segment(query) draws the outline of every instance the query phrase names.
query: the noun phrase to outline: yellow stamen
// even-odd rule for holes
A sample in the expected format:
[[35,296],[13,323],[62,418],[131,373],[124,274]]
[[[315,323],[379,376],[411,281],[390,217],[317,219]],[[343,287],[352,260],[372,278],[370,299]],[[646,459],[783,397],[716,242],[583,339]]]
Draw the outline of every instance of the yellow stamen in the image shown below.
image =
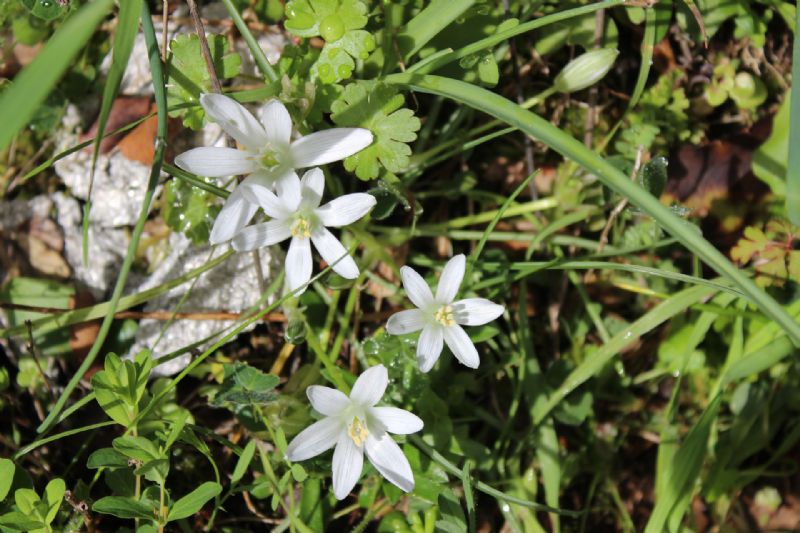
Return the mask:
[[450,305],[445,305],[437,310],[434,315],[434,319],[438,322],[444,326],[451,326],[455,324],[455,321],[453,317],[453,311]]
[[348,434],[355,444],[359,447],[363,445],[367,438],[369,434],[366,424],[357,417],[355,417],[350,425],[348,429]]
[[307,219],[300,217],[295,222],[292,226],[291,231],[291,235],[294,237],[299,237],[306,238],[310,237],[311,233],[311,224]]

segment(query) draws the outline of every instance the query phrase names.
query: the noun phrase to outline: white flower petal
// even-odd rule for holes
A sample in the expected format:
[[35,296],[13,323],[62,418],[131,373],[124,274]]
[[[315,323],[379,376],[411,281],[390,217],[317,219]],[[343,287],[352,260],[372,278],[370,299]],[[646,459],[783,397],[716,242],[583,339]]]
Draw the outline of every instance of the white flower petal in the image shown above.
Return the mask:
[[291,158],[295,168],[304,168],[317,166],[341,160],[358,152],[372,143],[373,135],[369,130],[361,128],[336,128],[312,133],[301,138],[292,143],[290,149]]
[[294,291],[305,284],[310,280],[312,271],[312,259],[309,239],[294,237],[291,241],[285,263],[285,268],[286,282],[290,291]]
[[414,270],[410,267],[404,265],[400,270],[403,285],[408,297],[415,306],[422,309],[429,307],[434,301],[433,296],[429,287],[422,277]]
[[324,226],[329,227],[341,227],[352,223],[358,220],[367,214],[376,204],[376,198],[370,194],[364,193],[352,193],[336,198],[315,210],[315,212]]
[[302,199],[301,192],[301,183],[296,173],[292,172],[283,176],[275,182],[275,187],[281,202],[287,212],[292,213],[297,211],[300,205]]
[[241,188],[237,187],[229,196],[216,218],[214,224],[210,233],[209,240],[211,244],[216,244],[230,240],[235,235],[249,223],[259,206],[248,201],[245,197]]
[[400,335],[418,331],[424,327],[427,322],[425,313],[418,309],[411,309],[398,312],[389,317],[386,326],[386,331],[393,335]]
[[438,325],[428,324],[422,330],[417,345],[416,354],[421,372],[426,373],[430,371],[439,357],[443,348],[443,327]]
[[290,140],[293,126],[291,117],[285,106],[278,99],[272,99],[259,109],[259,118],[266,133],[267,141],[271,143],[276,147],[288,147]]
[[324,192],[325,179],[322,170],[316,167],[307,171],[303,176],[301,182],[303,202],[304,206],[316,209],[319,205]]
[[351,491],[360,478],[363,465],[363,450],[357,446],[347,434],[343,433],[339,438],[333,456],[332,466],[333,478],[333,486],[335,497],[339,500],[344,499]]
[[311,239],[318,252],[327,263],[332,266],[333,271],[347,279],[353,279],[357,278],[359,274],[359,270],[354,260],[348,253],[346,249],[336,237],[324,227],[319,227],[312,232]]
[[396,434],[410,434],[420,431],[423,427],[423,422],[419,417],[408,411],[394,407],[374,407],[370,409],[371,414],[383,425],[388,432]]
[[252,173],[242,182],[240,186],[253,186],[258,185],[273,191],[276,182],[284,178],[289,175],[295,172],[289,167],[288,169],[279,169],[271,171],[260,169]]
[[215,122],[229,135],[242,145],[250,150],[257,151],[263,148],[268,141],[268,137],[258,120],[243,106],[232,98],[219,94],[210,93],[200,95],[200,102],[208,118]]
[[457,301],[452,304],[453,316],[456,322],[461,325],[473,326],[482,325],[494,320],[503,314],[504,310],[504,306],[492,302],[486,299],[480,298],[470,298]]
[[477,368],[480,363],[479,355],[473,343],[465,331],[459,325],[454,325],[443,328],[444,341],[459,361],[466,366],[470,368]]
[[323,453],[334,446],[342,434],[346,435],[346,429],[343,422],[337,418],[325,418],[316,422],[298,434],[289,444],[286,451],[286,458],[292,461],[302,461]]
[[248,200],[261,207],[268,216],[278,219],[287,219],[291,213],[287,208],[282,200],[266,187],[259,184],[249,184],[246,179],[238,188],[243,190],[243,194]]
[[327,416],[337,416],[351,404],[349,398],[339,390],[323,386],[313,385],[306,388],[306,393],[310,401],[313,408],[320,413]]
[[365,450],[370,461],[383,477],[404,491],[409,493],[414,487],[414,477],[409,462],[398,445],[386,432],[378,437],[372,435],[368,436],[365,445]]
[[458,292],[464,276],[466,259],[463,254],[458,254],[449,260],[442,271],[439,281],[436,293],[436,301],[443,304],[448,304],[452,302]]
[[283,241],[291,236],[290,230],[291,226],[289,220],[279,220],[275,219],[262,223],[249,226],[243,229],[234,236],[232,241],[232,245],[235,250],[240,252],[253,250],[278,243]]
[[252,159],[252,155],[245,151],[224,147],[200,147],[186,151],[175,157],[174,164],[182,169],[200,176],[215,177],[224,177],[250,173],[256,170],[256,165]]
[[365,371],[359,376],[354,385],[350,394],[351,401],[362,406],[373,406],[380,400],[383,395],[388,384],[388,372],[385,366],[379,364],[371,367]]

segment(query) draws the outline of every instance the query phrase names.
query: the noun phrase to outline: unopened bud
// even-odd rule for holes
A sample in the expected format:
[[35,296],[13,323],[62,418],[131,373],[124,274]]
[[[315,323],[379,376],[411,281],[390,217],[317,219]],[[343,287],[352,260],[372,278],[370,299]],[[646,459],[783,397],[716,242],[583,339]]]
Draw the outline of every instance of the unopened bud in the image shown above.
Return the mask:
[[605,76],[611,68],[619,52],[615,49],[604,48],[590,51],[583,54],[568,63],[555,79],[554,87],[557,92],[568,93],[579,91],[593,85]]

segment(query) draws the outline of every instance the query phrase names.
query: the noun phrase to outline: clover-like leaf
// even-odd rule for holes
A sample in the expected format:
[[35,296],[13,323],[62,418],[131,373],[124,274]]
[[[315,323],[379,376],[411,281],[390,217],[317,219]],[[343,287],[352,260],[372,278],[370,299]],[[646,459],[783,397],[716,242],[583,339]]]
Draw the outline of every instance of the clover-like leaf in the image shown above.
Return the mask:
[[371,82],[350,83],[345,89],[340,99],[333,103],[332,108],[333,112],[332,119],[338,126],[361,127],[368,129],[373,133],[375,140],[371,145],[360,152],[345,159],[344,164],[347,170],[354,171],[358,177],[364,180],[374,179],[387,173],[400,172],[408,166],[411,149],[407,143],[415,141],[421,123],[410,109],[402,107],[404,103],[404,97],[394,88],[381,83]]
[[376,46],[373,36],[362,28],[367,24],[367,6],[360,0],[292,0],[286,6],[287,20],[285,24],[286,29],[298,36],[309,38],[319,36],[325,40],[325,45],[310,72],[312,79],[319,79],[322,83],[329,84],[350,78],[355,67],[355,59],[366,59]]
[[257,405],[267,403],[275,399],[276,395],[273,391],[274,387],[279,383],[279,379],[275,376],[261,371],[244,363],[224,364],[225,377],[219,391],[212,402],[213,405],[220,406],[227,404],[242,405],[253,404]]
[[[201,93],[210,92],[212,88],[209,72],[201,52],[200,42],[197,35],[179,35],[170,44],[170,53],[167,60],[168,70],[167,91],[168,105],[171,109],[182,104],[197,104]],[[220,79],[227,79],[237,76],[240,70],[241,58],[238,52],[229,51],[226,38],[216,35],[208,35],[208,43],[216,75]],[[203,126],[204,110],[198,105],[170,110],[170,116],[182,118],[184,125],[198,131]]]

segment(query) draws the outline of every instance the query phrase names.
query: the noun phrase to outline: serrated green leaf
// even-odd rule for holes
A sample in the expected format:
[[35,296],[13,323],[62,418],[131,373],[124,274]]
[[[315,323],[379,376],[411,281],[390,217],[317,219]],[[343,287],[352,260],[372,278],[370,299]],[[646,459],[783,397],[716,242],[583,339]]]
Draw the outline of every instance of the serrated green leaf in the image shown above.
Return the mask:
[[205,482],[196,489],[175,502],[170,509],[168,516],[168,521],[173,521],[188,517],[198,512],[206,502],[215,497],[221,492],[222,488],[218,483],[212,482]]
[[228,403],[238,405],[260,405],[274,400],[276,395],[272,390],[280,382],[277,376],[265,373],[244,363],[224,364],[225,377],[219,391],[212,402],[213,405],[221,406]]
[[66,14],[70,9],[71,5],[69,2],[63,3],[57,0],[21,0],[23,5],[35,16],[48,21],[54,20]]
[[219,212],[220,208],[216,203],[217,196],[197,187],[193,186],[180,179],[171,179],[165,186],[162,214],[169,227],[184,234],[196,244],[208,242],[209,235],[215,219]]
[[386,171],[394,173],[404,170],[408,166],[411,148],[406,144],[415,140],[420,126],[419,120],[409,108],[402,108],[405,99],[393,88],[381,83],[371,82],[356,82],[348,85],[343,92],[342,97],[333,103],[332,108],[333,112],[332,119],[338,126],[361,127],[371,130],[375,138],[372,144],[360,152],[345,159],[345,167],[350,171],[354,171],[359,178],[366,180],[377,178]]
[[[167,63],[168,67],[167,96],[169,108],[187,103],[197,103],[200,95],[211,91],[212,87],[209,73],[202,55],[198,36],[194,34],[177,36],[170,44],[170,52]],[[224,37],[217,35],[208,35],[208,43],[215,71],[219,80],[232,78],[239,74],[242,59],[238,53],[229,51],[227,41]],[[203,125],[204,112],[201,106],[194,106],[171,111],[170,116],[182,118],[185,126],[198,131]]]
[[363,28],[367,22],[367,6],[360,0],[291,0],[286,5],[285,11],[287,18],[285,25],[287,30],[301,37],[308,37],[321,36],[327,41],[335,41],[343,37],[347,31]]

